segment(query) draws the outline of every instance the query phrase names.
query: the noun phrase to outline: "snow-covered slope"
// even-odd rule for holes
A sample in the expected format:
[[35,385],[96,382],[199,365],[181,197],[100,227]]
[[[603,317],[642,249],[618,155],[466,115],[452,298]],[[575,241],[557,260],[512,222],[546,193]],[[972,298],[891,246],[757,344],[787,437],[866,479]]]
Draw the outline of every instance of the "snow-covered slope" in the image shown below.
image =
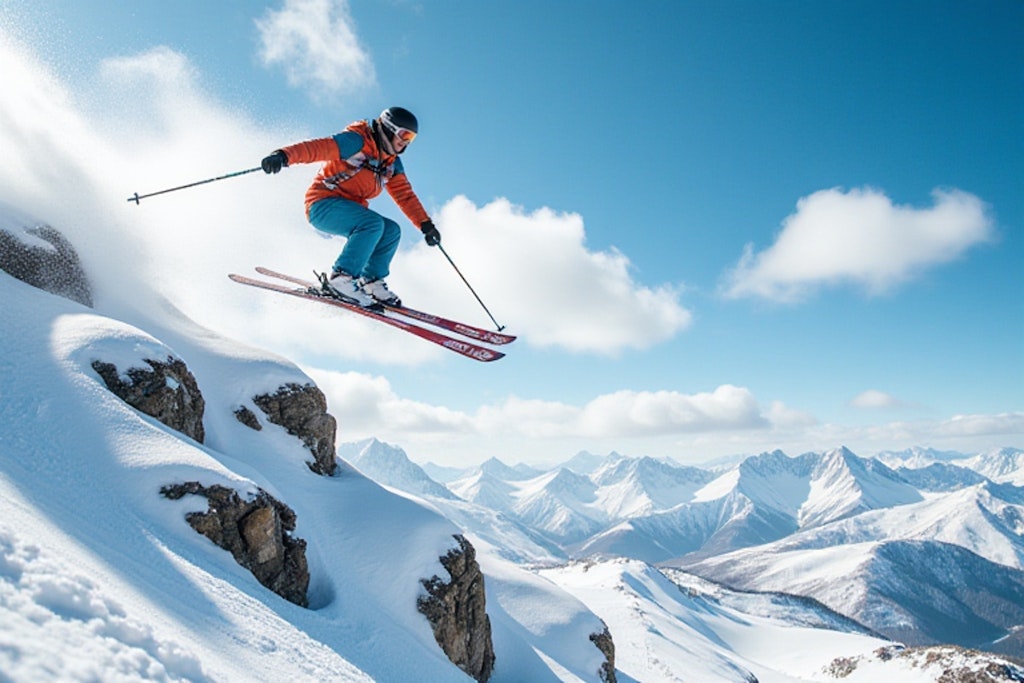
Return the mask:
[[988,481],[984,475],[969,469],[947,463],[935,462],[915,469],[906,467],[900,467],[895,470],[902,479],[923,492],[947,492],[981,484]]
[[[730,581],[741,575],[743,588],[786,591],[817,597],[817,587],[843,586],[844,596],[829,603],[842,612],[857,619],[864,604],[878,598],[880,580],[899,610],[907,610],[907,630],[889,631],[912,641],[932,642],[938,635],[915,631],[928,619],[915,610],[920,578],[897,567],[895,556],[924,558],[929,552],[911,549],[927,548],[942,561],[989,567],[1012,584],[1024,563],[1024,488],[994,483],[975,471],[949,461],[957,454],[941,454],[945,459],[927,458],[922,450],[909,451],[903,459],[890,455],[898,471],[875,459],[862,459],[843,447],[830,451],[790,457],[780,451],[749,457],[698,489],[676,486],[681,472],[670,467],[659,477],[615,476],[644,471],[645,460],[617,456],[594,468],[588,479],[576,474],[572,486],[545,486],[548,481],[560,481],[553,474],[524,483],[503,482],[506,507],[512,513],[523,490],[543,491],[547,511],[562,522],[573,514],[608,523],[603,529],[574,544],[555,536],[573,557],[617,556],[694,567],[712,578]],[[977,583],[973,601],[999,603],[1016,595],[1003,581]],[[971,632],[980,617],[951,618],[947,629],[935,632],[948,638],[959,631],[958,644],[981,643]],[[992,474],[1014,472],[1016,449],[1005,449],[972,460],[977,465],[998,463]],[[605,493],[605,487],[628,481],[633,508],[625,508]],[[659,492],[676,489],[687,502],[657,511]],[[1015,617],[988,630],[1004,629],[1003,652],[1014,642]],[[761,582],[761,574],[779,562],[778,577],[792,577],[792,581]],[[877,550],[878,558],[857,560],[859,551],[841,552],[846,547]],[[529,521],[541,532],[552,520],[532,509],[535,517]],[[901,464],[916,457],[920,469],[908,469]],[[622,519],[614,515],[627,509],[638,514]],[[872,573],[876,571],[889,572],[887,579]],[[755,558],[748,572],[745,558]],[[967,568],[953,572],[962,579]],[[748,547],[750,554],[731,552]]]
[[874,457],[894,469],[901,467],[912,469],[917,469],[937,462],[942,463],[964,458],[964,454],[953,451],[942,451],[930,448],[913,447],[899,451],[883,451],[876,453]]
[[1019,448],[1006,447],[972,455],[948,451],[937,451],[933,449],[914,448],[901,451],[885,451],[877,454],[876,458],[893,468],[920,469],[935,464],[950,465],[976,472],[993,481],[1024,486],[1024,450]]
[[601,529],[606,521],[604,512],[597,503],[597,488],[590,479],[563,468],[559,468],[534,479],[523,482],[514,495],[515,500],[511,511],[526,524],[543,532],[560,543],[570,543],[577,539],[586,537]]
[[[366,441],[341,444],[338,448],[339,455],[356,464],[365,474],[379,483],[415,496],[425,505],[437,511],[458,525],[478,549],[487,548],[490,553],[515,562],[526,563],[553,564],[567,560],[565,552],[542,534],[503,512],[461,499],[446,488],[426,477],[425,471],[410,461],[402,448],[371,439]],[[485,478],[494,479],[481,472]]]
[[971,469],[997,482],[1014,484],[1018,486],[1024,486],[1024,450],[1013,448],[1004,448],[984,453],[965,459],[954,461],[954,464]]
[[479,468],[486,473],[498,479],[505,481],[522,481],[531,479],[541,475],[545,472],[521,463],[514,466],[510,467],[495,457],[492,457],[481,464]]
[[[0,536],[3,621],[18,637],[15,649],[3,648],[2,670],[15,680],[37,680],[32,671],[75,681],[126,667],[127,680],[142,678],[150,666],[180,680],[251,680],[254,671],[275,672],[276,680],[337,680],[400,679],[414,668],[437,680],[466,680],[440,653],[428,624],[415,608],[420,578],[444,571],[437,558],[451,547],[458,528],[442,517],[390,493],[348,468],[332,479],[310,473],[302,443],[271,424],[260,434],[236,421],[233,411],[255,394],[273,392],[283,381],[308,382],[299,370],[284,360],[207,335],[193,339],[191,326],[157,307],[159,339],[131,324],[112,319],[0,275],[4,314],[0,320]],[[159,494],[161,486],[193,480],[251,492],[261,487],[293,508],[297,515],[296,537],[305,539],[312,580],[309,595],[311,609],[303,609],[266,590],[228,555],[185,523],[185,512],[206,509],[205,500],[190,496],[172,502]],[[138,413],[108,391],[90,365],[95,358],[115,362],[123,370],[169,354],[185,359],[206,391],[206,445],[201,445]]]
[[587,478],[566,469],[553,470],[534,478],[524,479],[518,472],[494,465],[497,461],[491,460],[488,467],[478,468],[465,477],[448,484],[448,488],[460,497],[475,504],[501,512],[546,535],[553,542],[566,544],[594,533],[604,525],[605,515],[594,503],[596,499],[596,486]]
[[[0,272],[0,533],[0,671],[5,681],[78,680],[299,681],[467,681],[466,675],[448,660],[416,605],[423,591],[420,579],[448,575],[438,559],[457,545],[453,536],[464,530],[428,502],[388,491],[343,461],[334,477],[317,476],[307,465],[310,453],[299,439],[267,421],[258,432],[235,417],[239,406],[260,413],[252,397],[311,380],[291,362],[204,331],[143,286],[132,290],[132,301],[98,298],[95,310],[35,289]],[[483,545],[477,559],[494,572],[485,583],[498,663],[491,681],[585,680],[594,676],[604,657],[587,637],[605,626],[580,602]],[[244,497],[262,489],[293,509],[297,518],[294,536],[304,541],[310,575],[309,608],[298,607],[265,588],[229,554],[189,527],[184,514],[208,509],[206,498],[188,495],[172,501],[159,493],[162,486],[190,481],[233,488]],[[140,413],[110,392],[92,366],[94,359],[114,363],[121,372],[170,355],[187,363],[204,395],[205,440],[201,444]],[[546,605],[533,615],[530,605]]]
[[622,521],[664,511],[691,499],[696,491],[714,477],[711,473],[697,468],[680,466],[649,458],[627,458],[614,453],[604,458],[581,452],[565,465],[540,474],[512,468],[492,459],[462,478],[448,483],[448,488],[463,499],[500,511],[545,534],[553,541],[567,547],[584,540]]
[[958,545],[990,561],[1024,570],[1024,489],[988,482],[973,487],[931,496],[921,502],[897,508],[878,509],[795,534],[772,546],[781,550],[805,548],[818,548],[875,541],[913,540],[924,541],[938,541]]
[[574,556],[585,557],[593,554],[631,557],[654,563],[693,553],[709,554],[762,543],[781,538],[796,530],[795,521],[770,507],[758,507],[749,498],[736,491],[732,491],[719,498],[685,504],[672,509],[621,522],[571,547]]
[[[994,484],[973,469],[933,459],[918,469],[892,469],[878,460],[861,458],[844,448],[792,457],[778,450],[752,456],[720,474],[645,458],[629,458],[616,453],[598,462],[593,455],[575,457],[592,467],[587,476],[562,467],[528,480],[495,460],[448,487],[481,507],[489,507],[540,533],[574,557],[597,555],[629,557],[655,563],[690,555],[690,560],[786,539],[811,546],[893,540],[933,540],[958,544],[996,562],[1020,567],[1024,512],[1019,503],[1024,491],[1009,485]],[[1019,451],[1004,449],[973,461],[1001,464],[1000,473],[1011,471]],[[903,454],[906,459],[924,459],[924,451],[916,449]],[[905,461],[890,453],[894,465]],[[796,533],[821,528],[821,533]]]
[[515,502],[514,493],[517,489],[515,485],[498,478],[478,468],[465,476],[448,484],[448,488],[460,498],[500,512],[510,512]]
[[800,509],[798,518],[801,528],[815,526],[873,509],[903,505],[921,500],[921,494],[880,461],[860,458],[844,447],[825,453],[816,459],[810,478],[808,495]]
[[613,463],[625,457],[615,452],[610,453],[606,456],[602,456],[585,451],[580,451],[574,456],[560,465],[562,467],[578,474],[588,476],[603,465]]
[[[780,683],[813,680],[835,657],[867,653],[885,644],[851,623],[819,609],[778,598],[778,614],[787,614],[787,620],[757,615],[774,598],[766,596],[743,596],[701,583],[684,575],[677,575],[685,589],[649,565],[633,560],[619,560],[597,563],[582,562],[540,573],[583,601],[616,630],[618,669],[632,680],[648,683],[686,681],[691,682],[755,681]],[[815,627],[827,622],[832,630]]]
[[779,591],[813,598],[834,610],[855,619],[890,638],[913,644],[956,642],[968,646],[1015,654],[1020,654],[1019,626],[1024,623],[1024,572],[985,559],[957,545],[932,541],[896,541],[853,543],[800,549],[786,541],[756,548],[750,548],[684,565],[689,571],[739,589]]
[[[668,509],[654,509],[652,504],[635,510],[652,510],[612,524],[596,534],[572,546],[575,555],[584,556],[594,553],[618,555],[658,562],[693,553],[710,555],[778,540],[803,528],[809,528],[874,509],[905,505],[922,500],[922,493],[879,461],[859,458],[844,447],[820,454],[809,453],[793,459],[780,451],[749,457],[696,490],[677,486],[684,501]],[[658,500],[653,494],[644,499],[634,493],[633,500]],[[673,486],[676,480],[663,475],[659,479]],[[659,490],[638,479],[655,492]]]
[[[800,530],[770,543],[715,556],[693,556],[672,562],[709,578],[745,589],[776,590],[812,597],[893,637],[913,642],[941,642],[946,638],[964,645],[992,647],[1010,653],[1024,615],[1024,608],[992,607],[999,605],[1023,605],[1024,555],[1024,489],[983,479],[980,483],[959,488],[952,485],[958,481],[975,482],[969,471],[938,463],[910,472],[923,478],[935,492],[923,494],[918,502],[872,509],[815,527]],[[934,605],[950,603],[937,612]]]
[[445,485],[468,475],[474,468],[470,467],[454,467],[438,465],[432,462],[422,463],[421,467],[426,474],[432,479],[437,482]]
[[650,457],[622,458],[616,461],[607,463],[594,471],[590,478],[597,484],[596,503],[611,519],[627,519],[641,516],[648,513],[669,509],[692,499],[697,490],[714,478],[710,472],[698,468],[673,465]]

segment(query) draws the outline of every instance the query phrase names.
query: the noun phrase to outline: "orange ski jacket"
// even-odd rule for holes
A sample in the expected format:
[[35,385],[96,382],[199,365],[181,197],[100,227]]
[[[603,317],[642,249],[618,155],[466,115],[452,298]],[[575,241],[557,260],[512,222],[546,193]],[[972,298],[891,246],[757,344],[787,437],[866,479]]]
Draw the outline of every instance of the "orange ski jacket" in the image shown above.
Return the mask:
[[388,153],[378,146],[369,121],[358,121],[347,126],[345,130],[333,136],[305,141],[281,148],[288,160],[288,164],[324,162],[305,195],[305,206],[307,217],[312,204],[322,199],[336,197],[356,202],[365,207],[386,188],[397,205],[417,228],[430,218],[412,188],[399,157]]

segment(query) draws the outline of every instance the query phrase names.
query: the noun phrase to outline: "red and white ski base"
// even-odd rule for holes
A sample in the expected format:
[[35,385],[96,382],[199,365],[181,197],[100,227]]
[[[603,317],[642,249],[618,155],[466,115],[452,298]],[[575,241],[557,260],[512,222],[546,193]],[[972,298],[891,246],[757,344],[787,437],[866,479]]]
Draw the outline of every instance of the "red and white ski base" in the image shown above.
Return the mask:
[[470,342],[450,337],[446,334],[412,324],[404,320],[392,317],[385,313],[380,313],[330,297],[312,293],[305,287],[298,289],[273,282],[270,282],[232,273],[227,276],[237,283],[281,293],[337,307],[381,322],[414,335],[466,357],[483,362],[491,362],[504,357],[504,353]]
[[[504,345],[516,340],[516,336],[491,331],[403,306],[386,306],[388,310],[403,316],[453,332],[469,338],[495,345]],[[309,288],[319,288],[318,284],[311,281],[274,271],[264,267],[255,267],[258,273]]]

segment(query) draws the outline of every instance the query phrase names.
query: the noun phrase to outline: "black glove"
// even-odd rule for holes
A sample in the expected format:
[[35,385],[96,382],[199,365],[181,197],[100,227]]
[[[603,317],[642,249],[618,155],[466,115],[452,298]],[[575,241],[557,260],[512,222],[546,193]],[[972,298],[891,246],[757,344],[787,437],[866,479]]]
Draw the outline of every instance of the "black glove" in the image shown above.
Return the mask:
[[435,246],[439,245],[441,241],[441,237],[440,233],[429,218],[428,220],[420,224],[420,229],[424,236],[426,243],[430,246]]
[[284,167],[288,166],[288,160],[286,155],[282,150],[277,150],[262,160],[261,166],[265,173],[270,174],[276,174]]

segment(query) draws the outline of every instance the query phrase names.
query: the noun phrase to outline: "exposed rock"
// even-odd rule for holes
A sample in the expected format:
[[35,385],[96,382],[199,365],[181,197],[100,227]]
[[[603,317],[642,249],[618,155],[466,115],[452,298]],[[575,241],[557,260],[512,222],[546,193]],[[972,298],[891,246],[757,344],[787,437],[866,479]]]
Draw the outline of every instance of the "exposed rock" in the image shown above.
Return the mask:
[[462,535],[455,535],[458,546],[439,559],[451,578],[446,581],[437,576],[420,580],[427,593],[418,599],[417,606],[431,624],[436,640],[451,661],[480,683],[487,681],[493,670],[495,657],[491,635],[491,624],[486,612],[484,578],[475,557],[475,549]]
[[262,431],[262,426],[254,413],[245,406],[241,406],[233,412],[238,420],[238,421],[254,430],[258,431]]
[[606,625],[604,629],[601,633],[594,633],[590,635],[590,639],[605,656],[606,662],[602,664],[598,672],[600,680],[604,683],[617,683],[615,671],[615,648],[611,634]]
[[239,564],[250,571],[260,583],[287,600],[304,607],[308,606],[307,593],[310,578],[305,553],[306,541],[289,535],[295,529],[296,513],[261,489],[251,500],[243,500],[234,489],[218,485],[206,487],[197,482],[164,486],[160,492],[167,497],[175,500],[189,494],[204,496],[208,501],[208,511],[187,513],[186,520],[195,530],[230,552]]
[[93,303],[90,283],[82,267],[77,253],[68,240],[56,229],[48,225],[40,225],[23,230],[28,234],[35,236],[50,244],[52,248],[28,244],[6,230],[0,227],[0,268],[16,278],[36,287],[91,307]]
[[283,386],[274,394],[254,396],[253,400],[266,414],[269,421],[283,427],[291,434],[299,437],[304,445],[310,450],[314,457],[314,461],[306,464],[316,473],[329,476],[334,474],[337,465],[335,455],[336,419],[326,412],[327,408],[325,395],[313,384],[302,385],[290,383]]
[[166,361],[144,359],[151,369],[130,368],[125,372],[129,381],[124,380],[115,365],[98,360],[92,361],[92,366],[113,393],[141,412],[155,418],[164,424],[202,443],[205,437],[203,422],[205,402],[194,377],[182,360],[168,356]]
[[886,662],[894,660],[902,660],[939,683],[1024,683],[1024,668],[1001,656],[951,645],[905,648],[901,644],[881,647],[872,653],[851,657],[839,657],[823,668],[824,673],[836,679],[842,679],[851,675],[861,664],[876,660]]

